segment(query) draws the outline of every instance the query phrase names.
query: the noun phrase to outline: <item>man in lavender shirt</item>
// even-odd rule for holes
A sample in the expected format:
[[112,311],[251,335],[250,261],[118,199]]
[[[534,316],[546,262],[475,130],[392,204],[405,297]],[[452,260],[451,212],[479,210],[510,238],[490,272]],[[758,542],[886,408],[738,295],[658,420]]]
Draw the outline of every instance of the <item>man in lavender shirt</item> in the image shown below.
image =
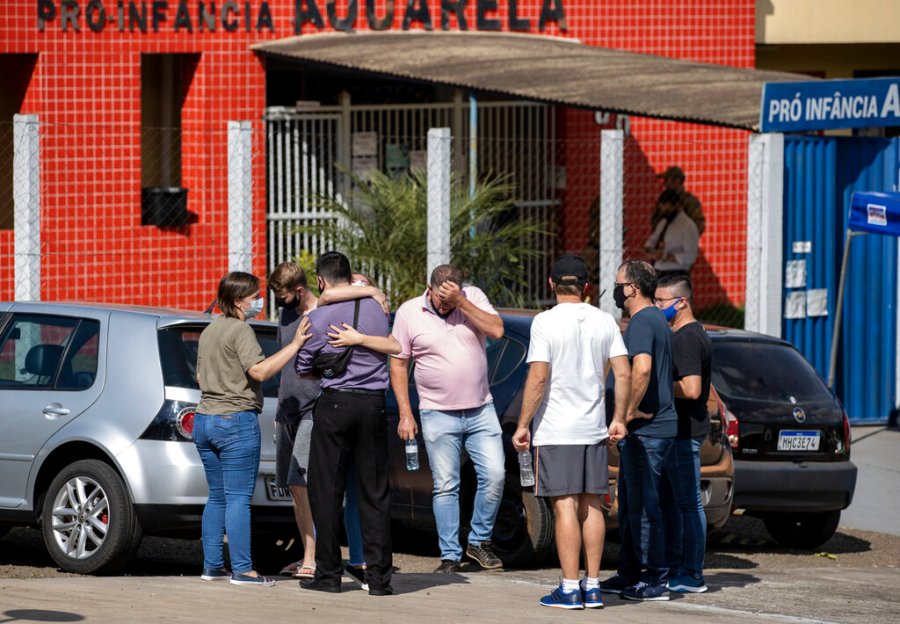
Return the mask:
[[[354,346],[345,371],[331,378],[321,377],[322,393],[315,408],[309,465],[309,495],[317,537],[315,578],[300,583],[302,588],[336,593],[341,591],[342,560],[338,539],[342,518],[341,508],[346,484],[348,458],[353,457],[359,496],[359,506],[365,558],[367,565],[365,579],[371,595],[391,595],[392,554],[389,497],[387,435],[384,411],[388,374],[386,356],[358,343]],[[343,350],[330,344],[328,333],[347,324],[353,326],[355,301],[344,301],[317,308],[309,313],[311,337],[297,355],[296,370],[302,376],[313,374],[315,357],[320,354]],[[317,258],[316,269],[319,290],[350,285],[351,270],[348,258],[337,252],[328,252]],[[373,298],[359,299],[358,332],[374,339],[387,341],[388,321],[381,307]]]

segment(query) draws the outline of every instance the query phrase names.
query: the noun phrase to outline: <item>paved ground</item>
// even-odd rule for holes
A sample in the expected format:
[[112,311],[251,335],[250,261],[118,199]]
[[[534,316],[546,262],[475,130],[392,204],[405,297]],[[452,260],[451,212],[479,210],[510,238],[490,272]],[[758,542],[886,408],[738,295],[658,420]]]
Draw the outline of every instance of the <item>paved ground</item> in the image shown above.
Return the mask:
[[[36,529],[15,529],[0,541],[0,622],[231,622],[350,622],[410,624],[470,621],[490,623],[616,620],[623,623],[657,621],[673,624],[705,622],[894,624],[900,621],[896,589],[900,575],[900,431],[878,428],[855,428],[852,458],[861,471],[853,505],[844,512],[839,532],[815,552],[784,548],[771,541],[759,519],[733,517],[723,529],[711,535],[707,553],[708,594],[679,597],[669,602],[637,604],[610,597],[603,612],[569,612],[538,607],[537,600],[558,582],[557,563],[548,560],[545,568],[504,572],[473,572],[440,576],[428,573],[436,564],[435,537],[407,531],[395,532],[396,562],[401,571],[395,576],[396,597],[370,597],[347,580],[340,596],[301,590],[293,580],[280,580],[275,588],[242,588],[223,583],[202,583],[197,577],[201,556],[198,542],[146,538],[128,575],[108,578],[82,577],[60,572],[46,554]],[[604,552],[603,577],[612,573],[618,557],[618,545],[611,536]]]
[[842,512],[841,526],[900,535],[900,429],[888,429],[884,427],[854,427],[852,431],[851,459],[859,470],[857,485],[854,500],[850,507]]
[[819,567],[771,572],[741,569],[717,569],[709,575],[712,591],[664,602],[637,604],[610,597],[603,613],[565,611],[538,607],[537,600],[554,580],[546,571],[437,575],[427,574],[397,574],[394,583],[398,596],[373,598],[346,581],[343,594],[322,594],[299,589],[295,581],[280,581],[275,588],[238,588],[225,583],[204,583],[193,577],[117,577],[113,578],[67,577],[48,579],[9,579],[0,581],[0,618],[0,622],[243,622],[288,621],[311,622],[348,622],[363,619],[367,622],[401,624],[472,621],[482,623],[584,621],[601,617],[623,623],[661,621],[668,624],[737,621],[744,623],[806,622],[840,622],[877,624],[897,622],[895,586],[900,582],[900,569],[835,569],[824,573]]

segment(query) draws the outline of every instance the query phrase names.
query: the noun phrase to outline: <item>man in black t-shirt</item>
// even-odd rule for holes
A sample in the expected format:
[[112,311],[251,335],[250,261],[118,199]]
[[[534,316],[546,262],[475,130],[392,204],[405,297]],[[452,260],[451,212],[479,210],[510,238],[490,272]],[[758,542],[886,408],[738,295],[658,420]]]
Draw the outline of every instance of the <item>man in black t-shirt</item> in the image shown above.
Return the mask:
[[711,342],[706,332],[693,315],[691,280],[683,274],[660,278],[655,294],[656,303],[672,327],[672,347],[675,406],[678,418],[678,430],[673,448],[663,465],[663,476],[660,489],[666,536],[666,560],[670,568],[669,589],[676,592],[700,593],[707,590],[703,574],[703,566],[706,538],[706,520],[700,493],[700,449],[710,430],[709,415],[707,405],[710,390]]

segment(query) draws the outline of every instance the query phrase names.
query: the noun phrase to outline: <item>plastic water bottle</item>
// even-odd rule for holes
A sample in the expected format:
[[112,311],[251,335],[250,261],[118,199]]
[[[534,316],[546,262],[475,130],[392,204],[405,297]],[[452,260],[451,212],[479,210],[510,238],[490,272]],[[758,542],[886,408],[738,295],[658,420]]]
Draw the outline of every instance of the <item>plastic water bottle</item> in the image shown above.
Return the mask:
[[418,449],[418,445],[415,439],[409,439],[405,443],[406,467],[408,471],[415,471],[419,469]]
[[532,465],[532,457],[530,451],[525,450],[518,453],[518,459],[520,470],[520,483],[522,487],[532,487],[535,483],[535,477]]

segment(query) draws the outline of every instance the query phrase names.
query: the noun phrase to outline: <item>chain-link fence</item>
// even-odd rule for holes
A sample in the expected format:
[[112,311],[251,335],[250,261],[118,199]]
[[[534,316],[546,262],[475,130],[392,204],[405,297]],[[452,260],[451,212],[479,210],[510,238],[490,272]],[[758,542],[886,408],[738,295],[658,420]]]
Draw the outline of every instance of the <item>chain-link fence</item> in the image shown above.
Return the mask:
[[[213,298],[218,279],[230,268],[243,268],[265,277],[278,262],[297,259],[309,270],[315,256],[331,247],[347,251],[358,268],[386,290],[397,293],[421,292],[430,266],[449,256],[501,304],[543,308],[554,302],[546,281],[553,259],[567,250],[583,254],[591,269],[593,301],[610,298],[612,281],[601,268],[601,238],[610,264],[621,240],[623,258],[651,258],[654,210],[667,181],[658,176],[672,165],[684,174],[680,197],[696,197],[705,220],[690,271],[695,287],[695,308],[705,321],[742,327],[746,261],[747,135],[699,126],[674,130],[672,124],[642,120],[638,134],[621,133],[621,158],[601,149],[601,126],[594,114],[531,104],[487,103],[480,107],[474,144],[469,121],[450,105],[313,112],[270,111],[265,122],[244,122],[230,127],[135,128],[134,124],[35,124],[39,147],[13,158],[14,126],[0,123],[0,223],[13,222],[14,204],[31,207],[32,226],[0,229],[0,287],[11,299],[30,278],[38,282],[31,299],[101,301],[204,309]],[[429,159],[428,130],[449,127],[443,159]],[[450,203],[447,231],[433,224]],[[24,180],[22,201],[13,200],[14,179]],[[345,226],[344,235],[315,228],[332,223]],[[621,206],[621,219],[614,210],[601,219],[601,206]],[[356,223],[339,211],[348,207],[359,212]],[[40,181],[30,195],[27,180]]]
[[[3,298],[81,301],[165,306],[203,310],[212,302],[219,279],[229,268],[229,132],[227,127],[141,128],[132,123],[62,124],[35,122],[35,145],[17,143],[15,151],[10,140],[20,127],[0,123],[0,189],[0,211],[16,216],[15,229],[0,229],[0,286]],[[252,261],[247,268],[264,275],[265,162],[262,123],[255,123],[244,151],[243,177],[236,180],[250,217],[242,235],[252,247]],[[32,253],[40,260],[37,272],[22,271],[22,266]],[[23,296],[22,280],[31,277],[37,282],[30,296]],[[24,233],[32,234],[31,244],[21,244]],[[36,184],[33,195],[26,183],[33,178]]]

